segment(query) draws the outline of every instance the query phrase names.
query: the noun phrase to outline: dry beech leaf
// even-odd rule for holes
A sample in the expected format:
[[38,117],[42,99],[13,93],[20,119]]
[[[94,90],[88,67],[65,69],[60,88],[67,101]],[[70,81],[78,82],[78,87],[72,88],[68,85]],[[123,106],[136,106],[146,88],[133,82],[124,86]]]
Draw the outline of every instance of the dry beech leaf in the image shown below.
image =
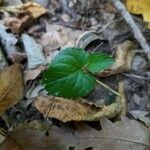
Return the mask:
[[5,19],[5,24],[15,33],[19,33],[23,31],[23,29],[27,27],[36,19],[47,12],[45,8],[36,3],[30,2],[26,2],[28,3],[17,5],[18,6],[6,7],[5,9],[10,12],[12,12],[16,14],[16,17],[9,17]]
[[106,117],[111,118],[122,113],[124,105],[123,104],[124,94],[122,93],[124,89],[122,88],[123,84],[120,84],[119,87],[119,92],[121,96],[117,97],[116,102],[112,104],[107,106],[103,106],[97,105],[96,104],[85,100],[80,98],[80,99],[73,100],[50,96],[41,96],[37,97],[37,99],[34,104],[38,111],[39,111],[46,117],[48,117],[55,118],[64,122],[71,121],[88,121],[99,120],[99,118]]
[[22,99],[23,95],[24,86],[23,85],[23,78],[21,68],[21,64],[15,64],[1,71],[0,72],[0,114],[7,110],[9,108],[16,104],[18,101]]
[[127,8],[129,11],[130,12],[134,14],[138,14],[136,15],[142,14],[143,16],[144,21],[148,23],[148,29],[150,29],[150,0],[126,0],[126,4]]
[[18,150],[22,149],[29,150],[67,150],[73,148],[77,150],[84,150],[90,148],[96,150],[132,150],[144,150],[149,149],[149,133],[148,129],[138,122],[134,120],[130,120],[126,117],[122,117],[122,120],[116,123],[113,123],[104,117],[100,121],[102,129],[98,131],[83,123],[74,123],[74,128],[65,128],[55,126],[51,126],[47,123],[32,122],[28,124],[25,124],[21,127],[8,133],[9,136],[0,144],[0,150],[11,150],[13,149]]
[[104,77],[109,76],[114,74],[118,74],[128,70],[131,68],[132,60],[135,54],[135,51],[133,51],[134,47],[134,45],[129,41],[125,41],[125,42],[119,45],[118,46],[116,51],[115,60],[114,66],[113,64],[112,67],[109,68],[99,72],[98,74],[97,72],[97,76]]

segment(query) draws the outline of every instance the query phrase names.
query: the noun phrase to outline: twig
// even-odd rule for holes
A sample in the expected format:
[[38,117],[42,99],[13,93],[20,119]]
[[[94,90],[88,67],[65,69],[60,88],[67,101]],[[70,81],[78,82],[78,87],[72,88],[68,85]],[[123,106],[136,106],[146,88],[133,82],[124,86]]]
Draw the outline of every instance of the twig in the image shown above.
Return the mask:
[[118,10],[119,12],[123,17],[127,23],[131,28],[134,35],[134,36],[140,44],[142,48],[147,55],[147,56],[150,61],[150,47],[147,43],[147,42],[142,33],[136,24],[132,17],[127,10],[123,4],[120,0],[111,0],[113,4]]

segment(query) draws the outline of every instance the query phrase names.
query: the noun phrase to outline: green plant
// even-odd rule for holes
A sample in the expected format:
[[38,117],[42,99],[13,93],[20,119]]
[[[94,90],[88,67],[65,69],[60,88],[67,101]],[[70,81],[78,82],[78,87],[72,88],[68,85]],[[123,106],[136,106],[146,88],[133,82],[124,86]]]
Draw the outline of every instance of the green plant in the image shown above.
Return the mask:
[[102,53],[95,53],[89,54],[82,49],[80,48],[71,47],[73,48],[67,48],[63,50],[60,51],[55,57],[50,64],[48,70],[44,72],[42,81],[45,86],[46,90],[53,95],[68,98],[75,98],[84,96],[88,94],[95,86],[96,82],[108,88],[113,92],[116,93],[116,92],[95,78],[94,74],[100,71],[109,67],[114,63],[114,59]]

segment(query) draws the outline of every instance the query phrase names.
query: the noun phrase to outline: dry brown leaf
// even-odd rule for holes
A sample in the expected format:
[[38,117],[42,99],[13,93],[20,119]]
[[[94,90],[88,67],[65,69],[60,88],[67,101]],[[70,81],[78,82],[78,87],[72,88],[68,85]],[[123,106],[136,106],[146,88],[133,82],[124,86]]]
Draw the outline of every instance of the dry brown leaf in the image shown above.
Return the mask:
[[[60,47],[65,47],[74,46],[77,39],[83,32],[79,30],[74,30],[70,28],[63,26],[62,25],[50,24],[46,22],[46,27],[47,33],[48,34],[44,35],[46,39],[47,38],[49,38],[49,45],[50,45],[49,49],[54,50]],[[48,43],[48,39],[47,39],[47,43]]]
[[45,8],[38,4],[33,2],[28,2],[26,3],[10,7],[6,7],[5,10],[9,12],[16,13],[22,13],[26,12],[30,13],[33,17],[35,19],[39,17],[47,12]]
[[129,120],[127,117],[122,117],[122,120],[116,123],[112,123],[112,122],[105,118],[101,119],[100,124],[101,122],[102,130],[96,130],[83,123],[74,123],[74,128],[60,127],[55,126],[51,126],[47,123],[31,122],[33,123],[25,124],[19,128],[15,130],[8,133],[8,137],[0,144],[0,149],[3,150],[12,150],[12,149],[16,150],[20,149],[31,150],[67,150],[73,148],[77,150],[93,149],[96,150],[133,150],[144,150],[149,149],[149,134],[148,129],[138,122],[133,120]]
[[23,12],[21,16],[21,14],[17,17],[7,17],[5,20],[5,25],[9,27],[12,31],[14,33],[20,33],[21,32],[32,23],[33,19],[31,15],[26,13],[23,14]]
[[[103,106],[97,105],[91,102],[87,101],[83,99],[78,99],[74,100],[66,99],[58,97],[46,96],[47,97],[39,96],[35,102],[35,106],[39,112],[40,111],[45,117],[50,117],[55,118],[64,122],[71,121],[89,121],[98,120],[103,117],[113,118],[114,116],[120,114],[123,108],[122,107],[122,96],[118,97],[115,103],[112,104],[108,106]],[[120,92],[121,96],[122,94],[124,99],[123,91],[122,90],[123,88],[120,88]],[[120,87],[123,85],[121,84],[120,84]]]
[[115,103],[108,106],[99,106],[93,103],[91,103],[82,99],[71,100],[58,97],[51,97],[49,96],[45,97],[39,96],[35,102],[35,107],[46,117],[48,117],[55,118],[64,122],[71,121],[86,121],[99,120],[99,118],[104,117],[104,116],[109,118],[113,117],[121,112],[121,104]]
[[46,127],[43,129],[42,125],[39,124],[41,123],[33,122],[29,124],[25,124],[21,127],[15,130],[8,133],[8,137],[0,144],[0,149],[3,150],[59,150],[62,148],[56,145],[55,145],[55,149],[51,148],[53,144],[54,143],[55,143],[55,139],[51,138],[53,137],[46,136],[46,132],[51,129],[47,127]]
[[15,64],[1,71],[0,72],[0,114],[7,110],[9,108],[16,104],[18,101],[22,99],[23,95],[24,88],[23,83],[23,78],[21,68],[21,64]]
[[104,77],[109,76],[114,74],[118,74],[128,70],[131,68],[132,60],[135,54],[135,51],[133,50],[135,46],[131,43],[133,42],[127,41],[125,41],[125,42],[119,45],[118,46],[116,52],[115,58],[115,62],[113,66],[98,73],[96,74],[100,77]]
[[25,82],[25,83],[30,80],[33,80],[37,78],[46,68],[45,66],[40,66],[34,69],[32,69],[25,71],[25,76],[24,74],[25,78],[24,76],[25,80],[24,78]]
[[15,33],[19,33],[23,31],[23,29],[24,29],[30,25],[35,19],[46,13],[46,9],[38,4],[36,3],[31,2],[27,2],[27,3],[15,6],[5,8],[7,9],[5,10],[15,13],[16,17],[9,17],[5,19],[5,24]]

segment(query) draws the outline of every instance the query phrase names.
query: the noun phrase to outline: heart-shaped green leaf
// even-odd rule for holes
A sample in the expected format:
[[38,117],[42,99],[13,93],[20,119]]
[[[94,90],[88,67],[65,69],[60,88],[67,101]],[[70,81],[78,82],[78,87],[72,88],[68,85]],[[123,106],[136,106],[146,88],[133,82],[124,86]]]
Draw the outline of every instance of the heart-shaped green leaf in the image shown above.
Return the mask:
[[89,55],[88,59],[88,63],[87,68],[90,72],[95,73],[110,67],[114,62],[114,59],[103,53],[93,53]]
[[43,75],[43,82],[45,85],[46,90],[50,93],[54,95],[69,98],[73,98],[85,96],[88,93],[93,89],[96,83],[95,77],[84,71],[84,67],[87,63],[88,58],[88,54],[82,49],[76,48],[68,48],[66,49],[61,51],[53,60],[50,65],[48,69]]
[[96,53],[90,54],[86,53],[83,49],[77,48],[67,48],[63,50],[62,49],[60,53],[56,55],[49,66],[48,70],[43,74],[43,78],[42,80],[44,84],[47,91],[53,95],[62,97],[71,98],[75,98],[84,96],[91,91],[94,87],[96,83],[96,81],[95,77],[90,73],[94,73],[107,68],[114,62],[113,59],[108,56],[104,54],[100,54]]

